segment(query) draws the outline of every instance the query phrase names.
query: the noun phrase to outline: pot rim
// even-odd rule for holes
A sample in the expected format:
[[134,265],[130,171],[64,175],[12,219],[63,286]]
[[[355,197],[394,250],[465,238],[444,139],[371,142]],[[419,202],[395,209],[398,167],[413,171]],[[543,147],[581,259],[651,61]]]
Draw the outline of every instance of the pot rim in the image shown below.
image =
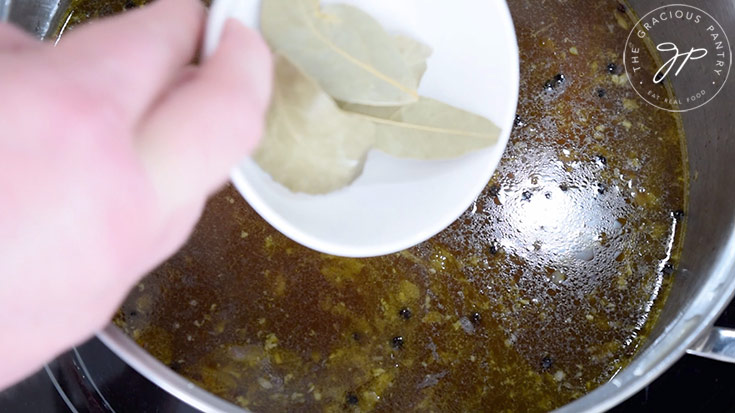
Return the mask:
[[241,413],[248,410],[231,403],[198,386],[191,381],[175,372],[147,352],[117,326],[112,323],[96,334],[100,341],[132,368],[156,385],[175,397],[198,410],[215,413]]

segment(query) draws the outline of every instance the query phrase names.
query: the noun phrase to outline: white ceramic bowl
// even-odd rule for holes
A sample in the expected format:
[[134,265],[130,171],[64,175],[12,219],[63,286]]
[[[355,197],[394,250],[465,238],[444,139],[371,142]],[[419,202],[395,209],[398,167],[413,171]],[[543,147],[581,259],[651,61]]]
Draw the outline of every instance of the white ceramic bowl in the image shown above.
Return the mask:
[[[428,70],[419,89],[420,93],[489,118],[503,129],[496,146],[455,159],[443,161],[417,161],[394,158],[376,150],[370,151],[363,175],[347,188],[327,195],[316,196],[293,193],[273,180],[251,159],[246,159],[232,171],[231,180],[251,206],[267,221],[286,236],[312,249],[339,256],[362,257],[385,255],[410,247],[428,239],[447,227],[465,211],[486,185],[496,168],[507,144],[515,116],[519,85],[519,69],[518,48],[511,16],[504,0],[324,0],[323,3],[345,3],[359,7],[380,21],[389,32],[409,35],[431,46],[435,50],[428,63]],[[205,58],[216,49],[225,21],[232,16],[252,28],[258,28],[260,0],[215,0],[211,9],[204,46]]]

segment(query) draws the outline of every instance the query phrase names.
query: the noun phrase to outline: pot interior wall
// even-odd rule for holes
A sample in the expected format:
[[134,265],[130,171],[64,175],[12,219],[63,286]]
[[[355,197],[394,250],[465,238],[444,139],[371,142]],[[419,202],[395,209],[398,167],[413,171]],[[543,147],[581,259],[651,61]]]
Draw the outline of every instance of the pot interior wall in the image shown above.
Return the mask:
[[[675,274],[676,279],[658,322],[649,339],[649,345],[661,334],[672,321],[680,317],[686,307],[709,280],[709,276],[731,251],[721,247],[729,241],[735,226],[735,173],[732,168],[735,157],[735,135],[732,102],[735,102],[735,84],[731,79],[715,99],[698,109],[683,113],[682,117],[687,143],[690,166],[690,192],[686,233],[680,267]],[[727,33],[735,35],[735,3],[726,1],[715,2],[700,0],[689,3],[695,6],[703,7],[716,17]],[[653,9],[669,3],[664,1],[637,0],[630,3],[640,16]],[[672,80],[676,91],[678,85],[702,79],[702,73],[690,69]],[[685,32],[659,32],[661,39],[652,39],[656,42],[688,35]]]
[[70,0],[12,0],[9,2],[10,6],[9,20],[14,22],[30,32],[41,38],[46,38],[54,28],[58,26],[60,17],[69,5]]

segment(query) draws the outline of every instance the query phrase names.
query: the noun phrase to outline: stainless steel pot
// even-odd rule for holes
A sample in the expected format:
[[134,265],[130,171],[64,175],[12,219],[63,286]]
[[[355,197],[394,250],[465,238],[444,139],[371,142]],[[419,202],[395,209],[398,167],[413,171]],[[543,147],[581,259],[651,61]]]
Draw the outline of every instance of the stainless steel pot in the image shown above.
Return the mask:
[[[597,412],[609,409],[641,389],[665,371],[685,353],[697,355],[735,363],[735,331],[711,326],[735,294],[735,175],[731,168],[735,154],[735,112],[732,105],[735,101],[735,80],[730,79],[716,99],[701,108],[683,114],[692,177],[687,231],[680,270],[662,314],[649,339],[633,362],[610,381],[582,398],[561,408],[559,412]],[[152,357],[114,326],[109,326],[97,336],[125,361],[153,382],[194,407],[209,412],[239,412],[243,410],[197,387]],[[42,38],[47,37],[51,29],[58,25],[61,12],[67,7],[69,0],[0,0],[0,19],[7,18]],[[705,9],[717,19],[731,36],[735,36],[735,2],[728,0],[693,0],[691,4]],[[640,15],[673,1],[630,0],[631,5]],[[692,80],[681,76],[677,81],[685,83]],[[671,34],[681,36],[688,33]]]

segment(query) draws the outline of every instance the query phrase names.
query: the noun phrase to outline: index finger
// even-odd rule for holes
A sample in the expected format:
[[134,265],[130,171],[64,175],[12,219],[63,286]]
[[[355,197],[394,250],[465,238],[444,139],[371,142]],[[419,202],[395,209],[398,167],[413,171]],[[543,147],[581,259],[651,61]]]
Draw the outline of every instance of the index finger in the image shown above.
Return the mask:
[[198,0],[158,0],[150,5],[126,12],[122,15],[97,21],[71,31],[59,43],[58,50],[60,58],[65,60],[71,72],[69,76],[92,88],[108,91],[121,108],[135,120],[142,115],[175,79],[182,67],[193,61],[197,53],[204,28],[205,14],[204,8]]

